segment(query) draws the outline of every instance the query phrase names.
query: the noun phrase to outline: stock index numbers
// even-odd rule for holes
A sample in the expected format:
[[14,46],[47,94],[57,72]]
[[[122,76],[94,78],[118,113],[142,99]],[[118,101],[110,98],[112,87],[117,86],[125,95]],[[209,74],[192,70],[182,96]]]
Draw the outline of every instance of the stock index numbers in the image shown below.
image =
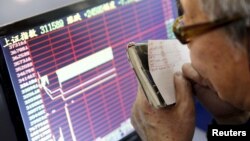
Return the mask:
[[96,7],[94,7],[82,12],[76,13],[65,18],[59,19],[46,24],[42,25],[38,28],[33,28],[15,35],[13,35],[9,37],[4,38],[5,42],[3,46],[4,47],[10,47],[14,44],[33,38],[50,32],[64,27],[67,25],[73,24],[73,23],[81,21],[87,18],[91,18],[92,17],[103,13],[108,11],[116,9],[117,7],[127,5],[136,2],[143,1],[141,0],[120,0],[116,1],[111,1],[103,4]]

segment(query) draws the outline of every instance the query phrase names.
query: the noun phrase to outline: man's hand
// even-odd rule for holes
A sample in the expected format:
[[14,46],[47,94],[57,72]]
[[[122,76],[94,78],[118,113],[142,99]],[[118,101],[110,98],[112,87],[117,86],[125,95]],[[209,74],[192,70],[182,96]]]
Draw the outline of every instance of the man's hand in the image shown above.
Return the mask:
[[221,100],[218,96],[216,92],[212,89],[210,84],[198,74],[198,72],[193,68],[191,64],[185,64],[182,69],[183,73],[184,76],[192,82],[193,82],[193,89],[196,96],[203,106],[212,114],[216,121],[220,124],[241,124],[246,122],[249,118],[249,112],[246,112],[236,108],[230,104]]
[[148,102],[145,97],[140,87],[138,93],[138,94],[132,110],[132,123],[138,133],[142,139],[142,140],[147,141],[191,141],[194,133],[195,123],[195,111],[193,98],[190,83],[180,74],[176,74],[174,78],[175,87],[176,91],[176,104],[162,109],[154,109]]

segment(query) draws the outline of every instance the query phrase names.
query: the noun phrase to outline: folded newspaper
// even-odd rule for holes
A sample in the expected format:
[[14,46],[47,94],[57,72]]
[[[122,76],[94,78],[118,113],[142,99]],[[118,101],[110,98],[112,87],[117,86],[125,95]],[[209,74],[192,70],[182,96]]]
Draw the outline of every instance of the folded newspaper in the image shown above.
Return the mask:
[[131,65],[144,92],[150,104],[157,108],[166,107],[164,106],[175,104],[176,100],[175,95],[175,90],[173,80],[173,74],[176,72],[181,71],[181,68],[184,63],[190,62],[189,51],[187,47],[183,45],[177,40],[172,39],[170,40],[149,40],[148,43],[129,43],[127,50],[127,54]]

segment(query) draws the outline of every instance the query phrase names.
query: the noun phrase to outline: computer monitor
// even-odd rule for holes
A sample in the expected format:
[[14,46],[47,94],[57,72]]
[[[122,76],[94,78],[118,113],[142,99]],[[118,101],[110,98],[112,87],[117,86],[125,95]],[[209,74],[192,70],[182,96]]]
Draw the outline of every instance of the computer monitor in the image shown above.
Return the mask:
[[11,116],[16,128],[18,136],[26,137],[29,141],[43,140],[88,141],[95,140],[114,141],[122,139],[134,131],[130,121],[131,108],[137,92],[137,80],[127,60],[126,51],[126,45],[130,42],[142,42],[152,39],[162,39],[173,38],[172,28],[173,20],[177,15],[176,4],[175,0],[86,0],[81,2],[21,21],[0,28],[0,36],[1,52],[0,50],[1,79]]

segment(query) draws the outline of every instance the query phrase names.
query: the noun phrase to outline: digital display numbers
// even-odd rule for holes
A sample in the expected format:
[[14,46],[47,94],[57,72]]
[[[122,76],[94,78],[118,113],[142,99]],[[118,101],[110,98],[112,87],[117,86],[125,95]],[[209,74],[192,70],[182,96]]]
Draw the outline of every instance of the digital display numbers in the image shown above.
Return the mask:
[[50,23],[40,26],[40,31],[41,29],[40,33],[42,34],[45,34],[52,31],[56,30],[65,26],[65,24],[63,20],[61,18],[60,20],[54,21]]
[[76,13],[65,18],[59,19],[55,21],[53,21],[44,25],[42,25],[38,28],[29,29],[29,30],[21,32],[21,33],[4,38],[5,44],[2,46],[5,47],[10,47],[17,43],[39,36],[64,27],[67,25],[69,25],[79,21],[81,21],[84,19],[93,17],[108,11],[116,9],[117,7],[126,5],[137,2],[142,1],[144,0],[120,0],[116,1],[114,0],[103,4],[96,7],[91,8],[81,13]]

